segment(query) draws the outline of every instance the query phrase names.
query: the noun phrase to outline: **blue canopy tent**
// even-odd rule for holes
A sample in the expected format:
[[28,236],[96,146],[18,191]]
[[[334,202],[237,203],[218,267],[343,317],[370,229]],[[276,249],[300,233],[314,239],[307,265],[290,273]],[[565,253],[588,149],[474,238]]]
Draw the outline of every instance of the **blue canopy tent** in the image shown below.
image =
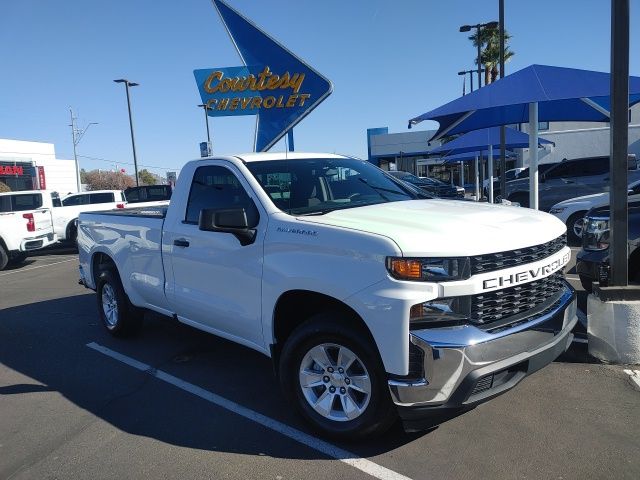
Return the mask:
[[[456,154],[481,151],[486,149],[489,153],[488,157],[489,163],[489,202],[493,203],[493,149],[500,147],[500,127],[491,127],[472,131],[463,135],[451,141],[441,145],[430,151],[430,154],[444,153],[447,154]],[[505,128],[505,147],[509,149],[529,147],[530,141],[528,134],[510,128]],[[542,138],[538,138],[538,145],[549,144],[554,144],[550,141]],[[479,198],[479,182],[477,179],[476,184],[476,198]],[[476,176],[477,178],[478,166],[476,162]]]
[[[482,128],[528,122],[530,126],[530,204],[533,209],[538,207],[537,147],[539,121],[586,121],[609,122],[611,76],[607,73],[542,65],[531,65],[478,90],[410,120],[410,126],[425,120],[433,120],[439,122],[439,128],[432,140],[445,136],[477,130]],[[629,77],[629,106],[640,103],[640,77]]]

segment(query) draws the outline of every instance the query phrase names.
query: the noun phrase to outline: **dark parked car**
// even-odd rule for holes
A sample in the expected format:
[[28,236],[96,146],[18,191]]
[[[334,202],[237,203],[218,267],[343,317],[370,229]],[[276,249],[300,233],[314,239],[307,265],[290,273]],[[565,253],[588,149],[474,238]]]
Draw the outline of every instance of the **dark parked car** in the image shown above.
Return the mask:
[[[609,263],[609,206],[603,206],[591,210],[586,214],[582,234],[582,249],[577,256],[576,271],[585,290],[592,291],[592,281],[598,281],[601,265],[606,267]],[[628,270],[629,280],[637,283],[640,282],[640,195],[629,196],[628,211],[628,251],[629,257]]]
[[[547,211],[557,203],[571,198],[604,192],[608,190],[609,180],[609,156],[600,156],[575,159],[562,161],[542,173],[539,169],[539,210]],[[529,206],[529,178],[523,178],[524,171],[516,180],[507,183],[506,190],[506,198],[523,206]],[[629,170],[628,175],[629,182],[640,179],[640,170],[638,170],[635,155],[630,155],[628,165]]]
[[408,172],[400,171],[390,171],[389,174],[405,182],[418,187],[428,193],[440,198],[459,198],[464,197],[464,190],[448,184],[436,179],[430,178],[420,178]]

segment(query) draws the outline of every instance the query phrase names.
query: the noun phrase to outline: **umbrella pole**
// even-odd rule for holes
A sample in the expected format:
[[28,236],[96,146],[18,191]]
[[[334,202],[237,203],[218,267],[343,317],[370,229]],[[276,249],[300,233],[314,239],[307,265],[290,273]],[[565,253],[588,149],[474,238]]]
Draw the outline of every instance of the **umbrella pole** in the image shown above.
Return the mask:
[[493,203],[494,199],[493,180],[494,180],[493,171],[494,166],[493,163],[493,145],[488,145],[488,177],[489,183],[488,185],[489,203]]
[[464,162],[462,161],[459,162],[460,170],[460,180],[461,184],[460,186],[464,188],[465,181],[464,174]]
[[533,102],[529,104],[529,153],[530,157],[529,166],[529,188],[530,186],[529,202],[530,208],[538,210],[539,206],[538,201],[538,122],[538,102]]
[[477,156],[476,154],[474,163],[475,169],[475,195],[476,201],[479,201],[480,197],[479,196],[480,192],[479,185],[479,165],[478,154]]

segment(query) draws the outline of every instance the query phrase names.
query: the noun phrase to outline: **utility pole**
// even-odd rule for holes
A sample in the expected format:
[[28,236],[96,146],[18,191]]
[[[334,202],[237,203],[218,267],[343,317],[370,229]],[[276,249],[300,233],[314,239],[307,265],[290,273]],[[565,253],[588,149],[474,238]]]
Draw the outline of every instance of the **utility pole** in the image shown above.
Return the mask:
[[77,146],[84,135],[91,125],[97,124],[97,122],[92,122],[87,125],[84,129],[80,129],[76,126],[76,122],[77,118],[74,116],[73,111],[71,107],[69,107],[71,122],[73,151],[76,171],[77,188],[78,192],[81,192],[81,178],[79,164],[77,154]]

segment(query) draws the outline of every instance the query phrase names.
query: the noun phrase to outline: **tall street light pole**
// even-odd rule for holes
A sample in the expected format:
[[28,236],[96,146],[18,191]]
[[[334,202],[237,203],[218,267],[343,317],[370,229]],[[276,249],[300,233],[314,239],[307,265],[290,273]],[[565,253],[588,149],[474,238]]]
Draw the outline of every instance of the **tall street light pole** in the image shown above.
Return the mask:
[[135,174],[136,186],[139,186],[137,159],[135,143],[134,132],[132,117],[130,100],[129,87],[134,87],[140,85],[137,83],[128,81],[127,79],[118,79],[113,81],[116,83],[124,83],[125,85],[127,100],[130,128],[132,144],[134,165]]
[[211,110],[211,106],[210,108],[207,104],[200,104],[197,106],[203,108],[205,117],[206,128],[207,136],[208,153],[210,156],[212,148],[211,142],[209,125],[208,116],[208,110]]
[[459,28],[459,32],[469,32],[472,28],[476,28],[477,42],[477,66],[478,84],[478,88],[481,88],[482,84],[481,79],[482,68],[481,57],[481,48],[480,35],[481,29],[486,28],[498,28],[498,22],[494,22],[482,23],[474,25],[464,25]]

